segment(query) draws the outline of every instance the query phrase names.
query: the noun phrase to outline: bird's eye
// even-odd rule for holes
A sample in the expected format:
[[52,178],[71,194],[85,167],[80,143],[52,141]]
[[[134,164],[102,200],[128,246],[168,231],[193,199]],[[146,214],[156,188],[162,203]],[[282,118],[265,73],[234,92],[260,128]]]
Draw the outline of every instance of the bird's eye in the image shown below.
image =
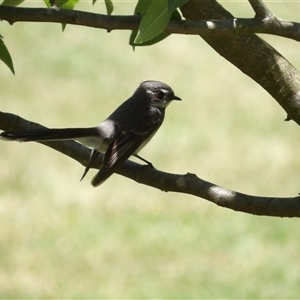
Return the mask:
[[157,97],[161,100],[163,100],[167,93],[167,91],[162,89],[161,89],[157,95]]

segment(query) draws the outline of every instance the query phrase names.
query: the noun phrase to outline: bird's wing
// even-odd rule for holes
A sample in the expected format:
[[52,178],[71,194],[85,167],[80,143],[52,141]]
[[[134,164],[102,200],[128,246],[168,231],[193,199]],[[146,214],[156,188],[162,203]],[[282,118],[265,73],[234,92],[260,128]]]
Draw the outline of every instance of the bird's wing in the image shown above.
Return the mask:
[[[115,172],[131,155],[135,153],[142,143],[154,134],[160,126],[161,121],[153,126],[147,126],[143,128],[143,130],[127,132],[121,131],[114,141],[110,144],[105,154],[101,168],[92,180],[92,185],[95,187],[101,184]],[[148,128],[148,130],[145,129]]]

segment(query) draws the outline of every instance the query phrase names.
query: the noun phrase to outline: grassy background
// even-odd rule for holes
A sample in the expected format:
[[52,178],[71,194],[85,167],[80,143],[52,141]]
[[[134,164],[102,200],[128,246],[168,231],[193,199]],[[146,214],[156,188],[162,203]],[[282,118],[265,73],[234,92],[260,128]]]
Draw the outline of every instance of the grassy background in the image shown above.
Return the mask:
[[[300,295],[299,223],[298,219],[284,219],[252,216],[228,210],[194,197],[162,192],[136,183],[118,175],[113,176],[99,188],[93,189],[88,182],[96,171],[91,170],[84,182],[79,182],[84,168],[70,159],[36,143],[20,144],[2,142],[0,148],[0,297],[22,297],[175,298],[296,298]],[[127,45],[129,32],[111,32],[68,25],[63,34],[59,24],[33,24],[17,23],[11,26],[1,21],[0,32],[14,60],[16,76],[11,75],[5,65],[0,65],[1,110],[11,112],[50,127],[92,126],[98,123],[131,94],[140,82],[147,79],[161,80],[171,85],[183,101],[169,106],[164,126],[141,154],[159,169],[177,173],[193,172],[202,178],[231,189],[255,195],[282,196],[294,196],[300,191],[299,176],[299,130],[297,124],[283,122],[286,114],[266,92],[220,56],[196,36],[172,36],[158,45],[133,50]],[[262,36],[300,69],[299,46],[296,42],[277,37]],[[276,15],[299,22],[300,2],[267,2]],[[249,17],[253,15],[248,3],[243,1],[221,3],[237,16]],[[116,13],[132,13],[135,2],[115,2]],[[79,8],[105,13],[104,4],[98,1],[94,8],[84,1]],[[28,5],[40,5],[33,2],[26,1]]]

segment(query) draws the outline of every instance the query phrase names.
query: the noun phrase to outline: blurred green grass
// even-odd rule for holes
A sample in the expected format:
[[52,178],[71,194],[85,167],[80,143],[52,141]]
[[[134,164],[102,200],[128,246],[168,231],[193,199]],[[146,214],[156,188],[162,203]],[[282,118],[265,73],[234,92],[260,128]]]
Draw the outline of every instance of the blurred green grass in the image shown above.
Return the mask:
[[[251,216],[221,208],[191,196],[162,192],[115,175],[99,188],[93,189],[88,182],[96,171],[91,170],[84,182],[79,182],[84,167],[66,157],[38,144],[0,143],[0,298],[7,298],[77,298],[193,298],[297,298],[300,292],[298,220]],[[171,85],[183,101],[170,106],[163,126],[152,141],[141,153],[159,169],[177,173],[194,172],[200,177],[225,187],[250,194],[274,196],[295,196],[299,191],[299,175],[300,159],[298,155],[299,132],[297,124],[283,122],[286,114],[266,92],[208,47],[198,36],[172,36],[158,45],[133,50],[127,45],[130,32],[111,32],[68,25],[63,34],[59,24],[35,24],[17,23],[11,26],[1,21],[1,32],[14,60],[16,76],[11,75],[4,65],[0,65],[1,110],[15,113],[49,127],[86,126],[97,124],[133,92],[139,82],[148,79],[162,80]],[[299,69],[300,61],[297,43],[282,38],[263,36]],[[268,2],[276,15],[297,21],[300,3]],[[236,14],[248,18],[252,13],[247,2],[221,2]],[[116,2],[116,13],[131,13],[134,2]],[[105,12],[104,4],[98,1],[94,10]],[[83,2],[80,8],[93,10],[91,5]]]

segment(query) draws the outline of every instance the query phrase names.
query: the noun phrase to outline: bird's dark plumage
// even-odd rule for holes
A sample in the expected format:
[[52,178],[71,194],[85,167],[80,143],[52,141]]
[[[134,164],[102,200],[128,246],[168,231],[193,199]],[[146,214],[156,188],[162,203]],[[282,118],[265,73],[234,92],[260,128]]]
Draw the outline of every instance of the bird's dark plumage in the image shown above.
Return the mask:
[[41,129],[8,131],[0,134],[1,139],[23,141],[52,141],[73,139],[93,149],[90,159],[82,178],[84,177],[100,152],[105,152],[101,168],[92,180],[92,185],[97,186],[104,182],[110,176],[132,155],[136,155],[150,140],[159,128],[163,122],[165,114],[165,109],[172,100],[181,100],[167,84],[157,81],[146,81],[141,84],[130,98],[123,103],[105,120],[97,126],[88,128]]

